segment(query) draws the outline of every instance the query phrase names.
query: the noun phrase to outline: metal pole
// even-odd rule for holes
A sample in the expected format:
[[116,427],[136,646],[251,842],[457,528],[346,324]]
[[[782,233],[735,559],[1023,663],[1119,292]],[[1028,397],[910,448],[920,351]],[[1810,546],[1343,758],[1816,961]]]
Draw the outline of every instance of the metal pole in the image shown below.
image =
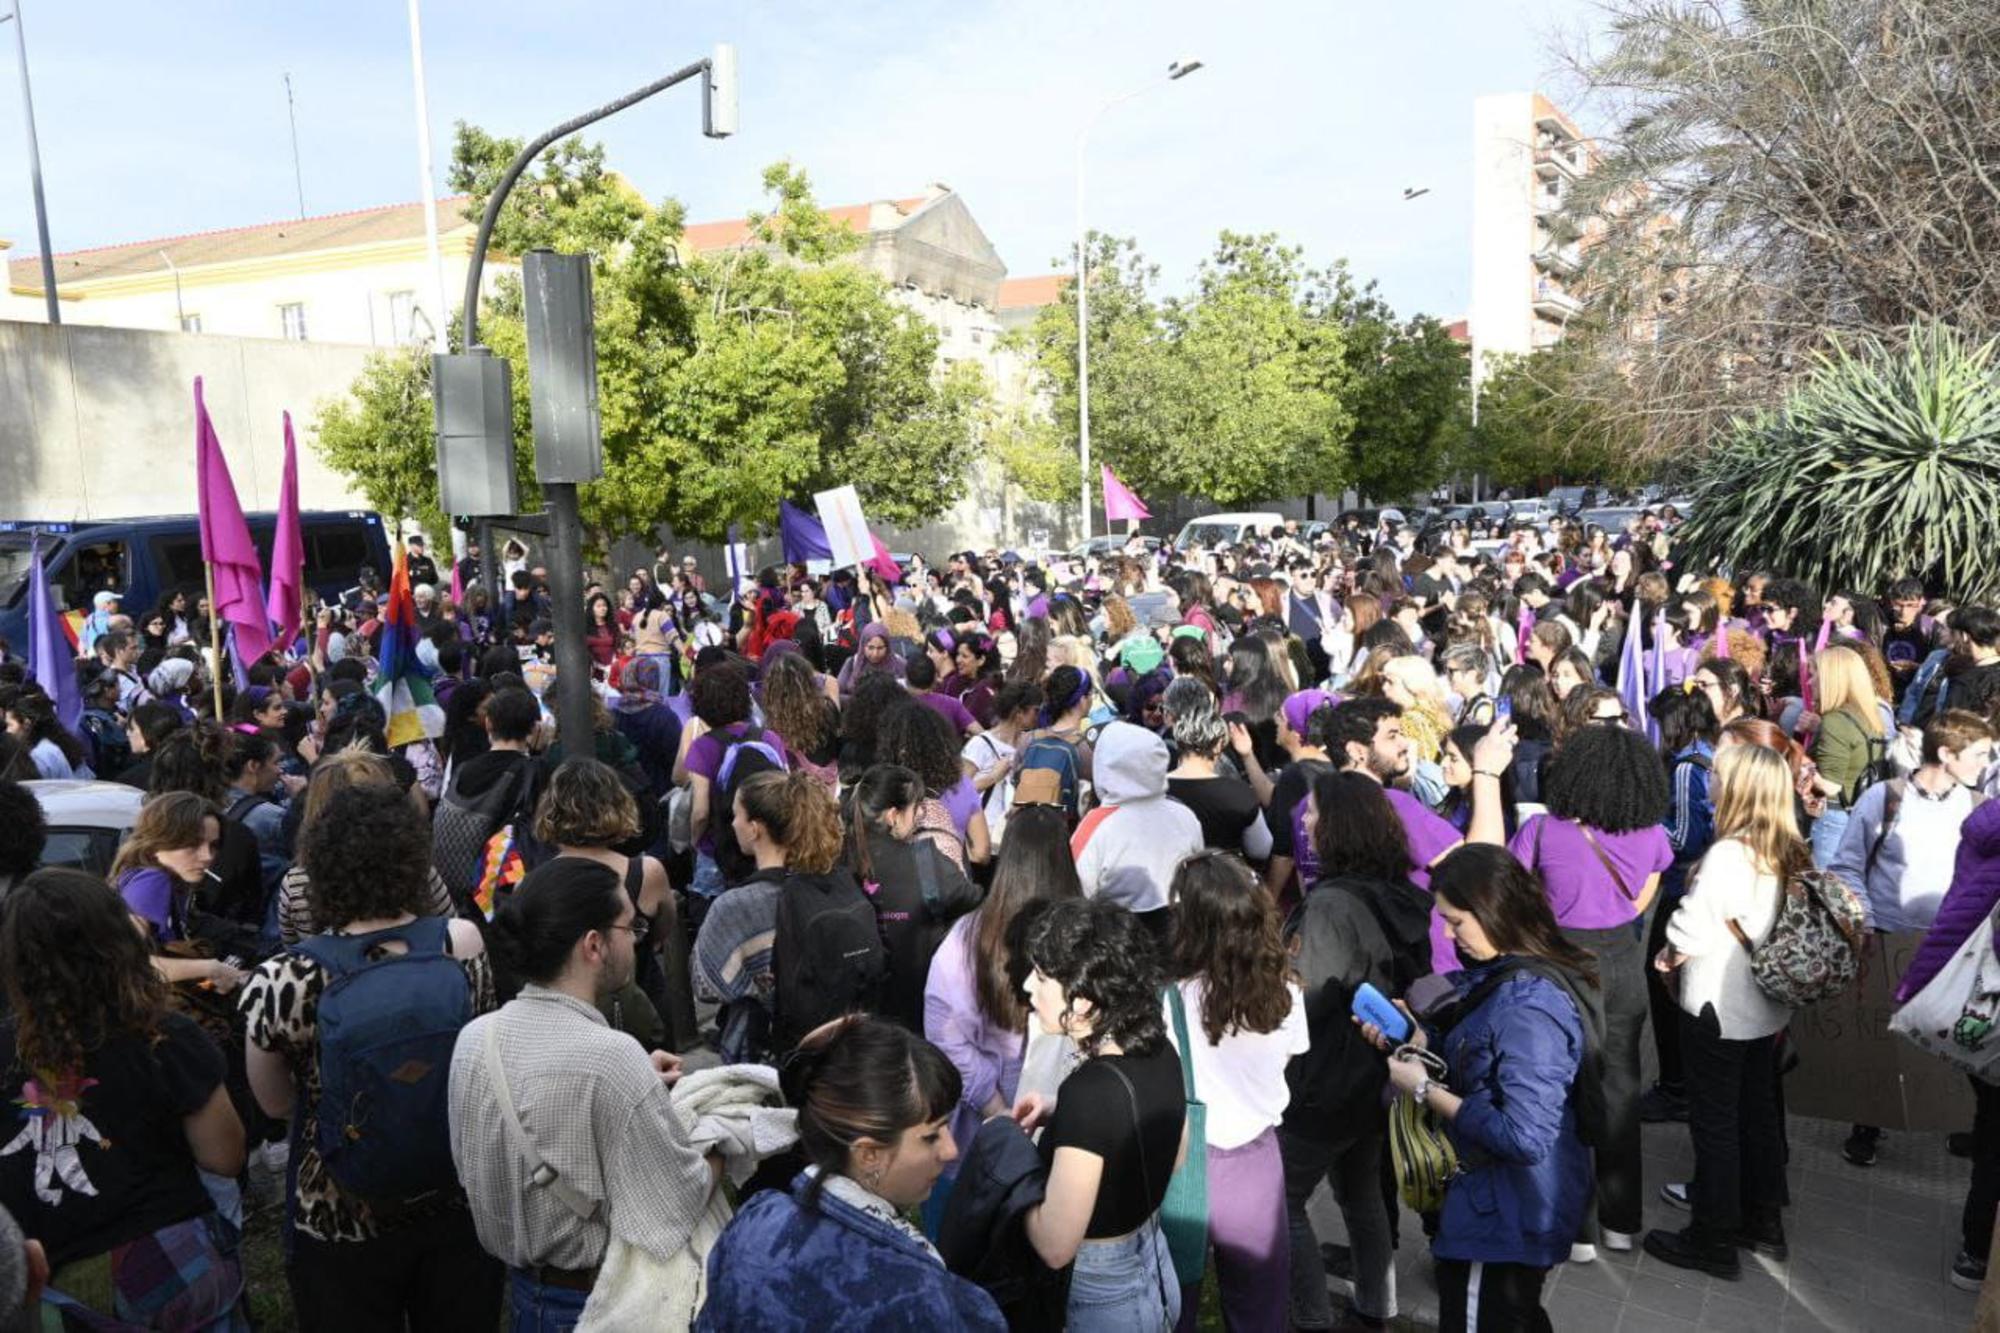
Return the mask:
[[[431,322],[435,352],[448,353],[449,314],[438,233],[437,205],[420,20],[420,0],[409,0],[408,9],[413,66],[413,77],[416,118],[427,258],[431,272],[435,313]],[[397,333],[398,339],[408,335]]]
[[289,123],[295,170],[295,181],[300,219],[306,218],[306,210],[303,192],[302,164],[300,156],[296,124],[295,104],[291,80],[288,71],[283,77],[287,98]]
[[31,174],[31,180],[47,318],[50,325],[60,325],[61,321],[44,190],[21,7],[21,0],[14,0],[11,18],[14,24]]
[[494,526],[490,518],[481,519],[478,529],[478,539],[481,547],[479,571],[479,578],[487,593],[488,605],[489,641],[500,641],[498,634],[500,614],[503,608],[503,591],[498,585],[499,559],[494,537]]
[[548,483],[541,486],[550,522],[549,568],[555,632],[556,696],[557,731],[566,758],[593,757],[592,666],[585,638],[581,553],[582,529],[576,483]]
[[181,278],[177,266],[165,250],[159,250],[159,255],[169,268],[175,282],[177,325],[180,331],[186,332],[186,325]]
[[1088,296],[1087,233],[1085,215],[1085,153],[1089,124],[1085,125],[1077,139],[1077,213],[1076,270],[1077,298],[1079,446],[1081,480],[1080,513],[1080,540],[1087,543],[1092,535],[1092,498],[1088,370]]

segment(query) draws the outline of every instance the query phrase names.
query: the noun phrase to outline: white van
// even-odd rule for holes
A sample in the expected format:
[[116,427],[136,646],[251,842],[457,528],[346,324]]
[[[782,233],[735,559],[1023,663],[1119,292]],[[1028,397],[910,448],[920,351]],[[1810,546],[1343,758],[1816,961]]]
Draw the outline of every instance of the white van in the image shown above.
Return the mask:
[[1209,549],[1240,543],[1251,536],[1267,536],[1274,527],[1282,527],[1286,518],[1277,512],[1262,511],[1213,514],[1194,519],[1185,524],[1176,538],[1176,549],[1184,551],[1192,545]]

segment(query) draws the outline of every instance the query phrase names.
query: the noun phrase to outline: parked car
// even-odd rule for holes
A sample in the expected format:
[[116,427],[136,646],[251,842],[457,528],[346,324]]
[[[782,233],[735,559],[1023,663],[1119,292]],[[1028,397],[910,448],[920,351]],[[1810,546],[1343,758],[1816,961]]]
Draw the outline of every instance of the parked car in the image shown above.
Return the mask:
[[[1132,539],[1123,534],[1103,534],[1094,537],[1069,549],[1065,554],[1071,560],[1101,558],[1123,552]],[[1137,539],[1148,553],[1156,550],[1161,544],[1161,538],[1140,535]]]
[[48,839],[41,858],[40,865],[78,869],[102,876],[108,875],[119,846],[135,823],[146,793],[123,783],[87,780],[31,780],[21,784],[38,800],[48,827]]
[[1208,515],[1190,521],[1182,527],[1175,541],[1176,550],[1185,550],[1192,545],[1210,549],[1241,543],[1251,537],[1267,535],[1271,529],[1284,526],[1285,516],[1273,511],[1252,511]]

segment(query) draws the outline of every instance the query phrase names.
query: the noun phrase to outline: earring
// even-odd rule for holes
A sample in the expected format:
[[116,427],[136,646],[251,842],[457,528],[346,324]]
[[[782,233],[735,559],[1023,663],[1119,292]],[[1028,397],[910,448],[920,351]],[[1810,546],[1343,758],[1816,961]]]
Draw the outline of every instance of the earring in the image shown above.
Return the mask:
[[873,1192],[878,1186],[883,1173],[880,1167],[864,1174],[864,1184]]

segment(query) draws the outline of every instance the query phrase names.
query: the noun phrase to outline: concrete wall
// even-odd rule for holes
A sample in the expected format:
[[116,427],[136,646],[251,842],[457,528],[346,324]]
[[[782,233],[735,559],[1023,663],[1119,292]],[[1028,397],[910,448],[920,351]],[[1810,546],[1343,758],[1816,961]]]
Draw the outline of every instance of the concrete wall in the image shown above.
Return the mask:
[[366,502],[320,460],[310,443],[310,423],[323,400],[345,394],[372,351],[366,347],[79,326],[0,321],[0,517],[66,520],[192,513],[196,508],[192,381],[198,374],[244,509],[275,509],[282,470],[282,411],[291,410],[299,440],[300,497],[305,509],[363,507]]

